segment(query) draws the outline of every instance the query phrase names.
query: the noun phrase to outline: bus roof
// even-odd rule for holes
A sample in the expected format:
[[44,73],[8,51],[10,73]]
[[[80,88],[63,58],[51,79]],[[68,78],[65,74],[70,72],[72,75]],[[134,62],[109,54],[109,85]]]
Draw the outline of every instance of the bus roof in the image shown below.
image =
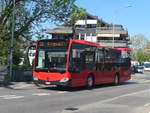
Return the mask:
[[80,44],[85,44],[93,46],[102,46],[100,44],[96,43],[83,40],[70,40],[71,42],[82,43]]
[[[72,39],[70,40],[71,42],[81,43],[81,44],[87,44],[87,45],[91,45],[91,46],[99,46],[99,47],[108,48],[108,49],[120,50],[120,51],[131,51],[131,49],[130,48],[112,48],[112,47],[103,46],[103,45],[101,45],[100,43],[96,43],[96,42],[90,42],[90,41],[86,41],[86,40],[74,40]],[[37,42],[40,42],[40,41],[52,41],[53,40],[53,41],[67,41],[66,39],[42,39],[37,41]],[[69,41],[69,40],[68,41]]]
[[91,42],[83,40],[72,40],[70,41],[83,44],[87,44],[93,46],[97,46],[105,48],[117,50],[122,51],[126,51],[124,50],[128,51],[126,50],[130,48],[115,48],[104,46],[103,46],[99,43]]
[[129,48],[116,48],[117,50],[126,51],[131,51],[131,49]]

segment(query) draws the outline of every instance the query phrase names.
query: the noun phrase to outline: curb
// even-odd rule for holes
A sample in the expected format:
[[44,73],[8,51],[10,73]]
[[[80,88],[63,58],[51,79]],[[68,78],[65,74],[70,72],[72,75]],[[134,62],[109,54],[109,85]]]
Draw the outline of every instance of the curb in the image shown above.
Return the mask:
[[20,89],[30,87],[36,86],[32,84],[27,84],[25,85],[18,85],[20,86],[16,85],[8,86],[11,87],[13,89]]
[[20,89],[24,88],[31,87],[35,86],[33,82],[28,83],[26,82],[8,82],[10,83],[6,82],[8,83],[3,82],[1,84],[0,82],[0,87],[4,87],[12,89]]
[[33,82],[29,83],[24,82],[20,82],[18,83],[12,82],[12,84],[8,86],[13,89],[18,89],[30,87],[34,86]]
[[148,80],[140,78],[132,78],[129,80],[135,80],[147,82],[150,82],[150,80]]

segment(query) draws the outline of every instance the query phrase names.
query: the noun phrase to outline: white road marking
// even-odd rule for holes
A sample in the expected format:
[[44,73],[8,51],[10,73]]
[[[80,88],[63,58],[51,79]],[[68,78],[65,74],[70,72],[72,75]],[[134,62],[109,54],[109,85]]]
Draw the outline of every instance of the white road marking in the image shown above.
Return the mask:
[[31,95],[41,96],[43,96],[52,95],[50,93],[35,93]]
[[0,97],[0,98],[5,99],[15,99],[24,98],[24,96],[20,96],[12,95],[3,95],[1,96]]
[[109,101],[117,100],[117,99],[129,96],[135,95],[141,93],[147,92],[147,90],[144,90],[140,91],[132,93],[126,94],[112,98],[100,101],[100,103],[111,102]]
[[60,94],[66,93],[68,92],[62,91],[57,92]]
[[[147,90],[142,90],[144,91],[140,91],[132,93],[121,95],[116,97],[110,98],[100,101],[99,101],[95,103],[88,104],[79,106],[76,107],[79,108],[78,112],[81,112],[85,110],[91,109],[95,109],[100,108],[98,107],[105,103],[109,102],[114,101],[121,98],[131,96],[142,93],[149,91]],[[65,110],[61,113],[66,113]]]
[[15,95],[3,95],[1,96],[0,97],[0,98],[11,97],[17,96]]
[[17,99],[24,98],[24,96],[14,96],[10,97],[5,97],[2,99]]

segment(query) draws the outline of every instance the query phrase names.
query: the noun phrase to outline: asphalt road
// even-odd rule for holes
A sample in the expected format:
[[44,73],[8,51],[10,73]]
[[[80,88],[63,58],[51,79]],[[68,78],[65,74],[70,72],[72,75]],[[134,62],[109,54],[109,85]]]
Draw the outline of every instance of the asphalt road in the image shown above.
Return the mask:
[[0,87],[0,113],[150,113],[150,77],[150,73],[148,72],[147,72],[143,74],[136,74],[132,75],[133,79],[127,82],[121,83],[121,85],[117,86],[113,86],[109,84],[105,85],[101,85],[97,86],[91,90],[89,90],[84,87],[69,89],[71,88],[67,88],[45,87],[37,87],[32,85],[27,87],[21,86],[17,88],[13,89],[2,87]]
[[150,72],[149,71],[145,71],[142,75],[142,73],[138,73],[132,74],[133,79],[134,78],[138,78],[141,79],[150,80]]

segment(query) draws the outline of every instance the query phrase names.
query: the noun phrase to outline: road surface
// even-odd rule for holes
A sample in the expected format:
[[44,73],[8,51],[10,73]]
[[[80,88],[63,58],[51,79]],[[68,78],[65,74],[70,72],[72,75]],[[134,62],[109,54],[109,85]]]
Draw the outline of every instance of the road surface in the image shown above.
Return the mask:
[[89,90],[84,87],[69,89],[71,88],[67,88],[45,87],[37,87],[32,85],[30,86],[24,87],[24,85],[21,86],[14,89],[7,88],[3,87],[0,87],[0,113],[150,113],[150,73],[148,72],[147,72],[143,74],[136,74],[132,75],[132,80],[122,83],[118,86],[114,86],[110,84],[104,85],[100,85],[95,87],[91,90]]

